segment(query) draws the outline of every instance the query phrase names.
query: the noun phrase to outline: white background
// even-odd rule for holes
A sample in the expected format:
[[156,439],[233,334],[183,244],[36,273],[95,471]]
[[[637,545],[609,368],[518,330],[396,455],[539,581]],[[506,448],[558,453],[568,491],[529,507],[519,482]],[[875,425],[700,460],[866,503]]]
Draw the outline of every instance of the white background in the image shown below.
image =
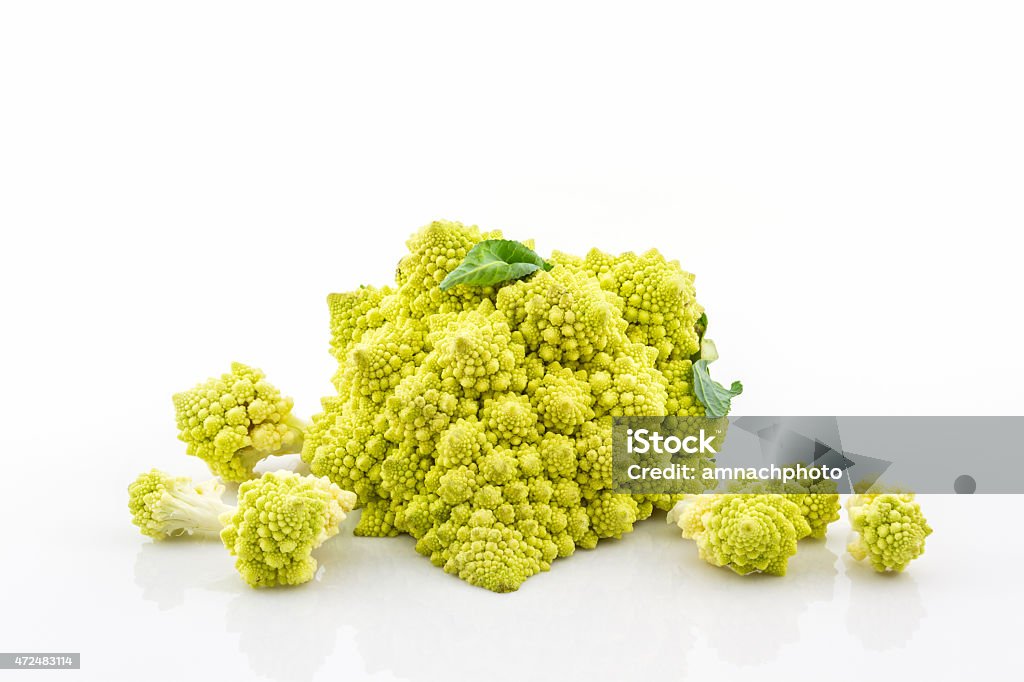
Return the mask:
[[1015,2],[512,3],[471,3],[59,2],[10,0],[0,5],[0,228],[3,236],[0,412],[7,472],[0,480],[0,651],[82,651],[81,672],[32,673],[33,679],[167,679],[380,680],[681,678],[860,679],[871,676],[1008,679],[1021,600],[1017,497],[932,497],[923,502],[935,529],[926,556],[901,577],[882,579],[845,558],[846,520],[835,525],[827,544],[803,546],[786,579],[744,579],[710,568],[657,517],[623,539],[559,562],[511,595],[493,595],[446,575],[414,552],[410,539],[370,540],[344,533],[323,548],[320,579],[299,589],[256,592],[243,585],[217,543],[151,544],[128,523],[125,487],[151,465],[200,478],[205,469],[176,442],[170,394],[242,360],[263,368],[307,416],[330,389],[325,294],[389,280],[409,232],[437,217],[456,219],[537,241],[539,252],[661,248],[693,272],[721,354],[715,376],[746,383],[737,411],[748,414],[1020,414],[1024,408],[1020,261],[1024,176],[1023,10]]

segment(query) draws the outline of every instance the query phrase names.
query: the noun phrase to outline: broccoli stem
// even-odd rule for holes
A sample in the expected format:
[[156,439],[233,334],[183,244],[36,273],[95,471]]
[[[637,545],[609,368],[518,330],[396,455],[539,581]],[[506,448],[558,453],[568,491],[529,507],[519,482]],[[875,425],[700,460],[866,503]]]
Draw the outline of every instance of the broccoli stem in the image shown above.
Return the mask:
[[226,513],[233,513],[236,508],[221,501],[219,496],[204,495],[194,491],[190,491],[166,496],[163,517],[168,535],[179,536],[185,534],[215,535],[219,534],[224,525],[219,518]]
[[269,449],[269,444],[265,442],[254,444],[237,451],[233,455],[233,460],[237,460],[247,471],[253,472],[256,465],[262,461],[272,456],[279,456],[295,454],[301,454],[303,449],[304,435],[309,424],[301,419],[290,414],[279,423],[286,426],[288,430],[280,440],[280,447]]

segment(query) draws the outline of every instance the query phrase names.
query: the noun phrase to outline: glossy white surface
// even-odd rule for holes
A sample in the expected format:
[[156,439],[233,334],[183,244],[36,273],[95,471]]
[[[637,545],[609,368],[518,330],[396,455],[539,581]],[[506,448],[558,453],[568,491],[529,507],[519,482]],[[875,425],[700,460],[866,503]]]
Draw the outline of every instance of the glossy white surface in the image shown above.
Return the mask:
[[[56,543],[38,542],[50,523],[19,523],[8,536],[9,546],[30,550],[4,567],[6,589],[0,639],[8,649],[82,650],[85,679],[184,679],[200,673],[204,678],[294,680],[467,680],[485,670],[490,680],[563,679],[717,678],[804,679],[826,670],[833,680],[859,680],[872,670],[897,678],[955,679],[970,676],[1005,680],[1006,664],[1018,641],[1016,623],[1024,592],[1013,571],[1024,559],[1020,544],[1007,537],[1006,522],[1019,513],[1020,498],[934,496],[922,499],[935,530],[925,556],[901,576],[880,576],[845,556],[845,515],[825,542],[804,542],[786,578],[740,577],[699,561],[695,549],[659,516],[639,525],[633,535],[555,563],[551,572],[531,578],[517,593],[497,595],[469,586],[435,568],[414,552],[410,538],[358,539],[345,531],[317,552],[323,566],[315,582],[299,588],[253,591],[239,580],[226,553],[217,543],[185,542],[155,544],[134,534],[126,522],[119,494],[108,504],[94,506],[71,531],[55,532]],[[16,509],[32,502],[26,493]]]
[[757,680],[1005,679],[1019,648],[1020,498],[927,499],[934,529],[926,557],[899,578],[879,578],[844,558],[845,524],[823,545],[805,545],[785,580],[742,578],[700,564],[693,547],[655,518],[624,539],[565,560],[512,595],[492,595],[444,574],[414,552],[410,539],[367,540],[344,533],[322,549],[319,581],[299,589],[253,592],[240,582],[218,544],[152,545],[128,523],[125,486],[140,471],[155,466],[200,478],[204,468],[176,442],[170,395],[241,360],[263,368],[308,417],[331,389],[325,294],[389,280],[409,232],[437,217],[457,219],[536,241],[539,252],[660,249],[692,271],[721,356],[713,375],[747,386],[736,407],[741,414],[1024,414],[1024,317],[1020,313],[1024,159],[1023,9],[1019,2],[518,3],[275,3],[186,0],[171,2],[0,2],[0,302],[0,410],[5,473],[0,479],[0,651],[82,651],[83,670],[25,673],[35,679],[419,680],[674,679]]

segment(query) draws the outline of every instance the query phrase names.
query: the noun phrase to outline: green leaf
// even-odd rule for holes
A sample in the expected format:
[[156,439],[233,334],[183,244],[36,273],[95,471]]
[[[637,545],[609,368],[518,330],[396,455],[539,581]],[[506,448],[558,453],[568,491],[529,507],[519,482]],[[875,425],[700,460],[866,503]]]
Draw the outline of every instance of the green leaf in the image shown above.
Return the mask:
[[540,269],[547,271],[551,270],[553,266],[545,261],[533,251],[518,241],[496,239],[480,241],[469,252],[461,264],[447,275],[440,285],[442,292],[459,284],[471,286],[488,286],[522,278]]
[[701,359],[693,364],[694,391],[698,399],[705,408],[706,416],[713,418],[718,418],[726,416],[730,410],[732,398],[742,393],[743,388],[741,382],[735,381],[728,389],[710,378],[707,360]]

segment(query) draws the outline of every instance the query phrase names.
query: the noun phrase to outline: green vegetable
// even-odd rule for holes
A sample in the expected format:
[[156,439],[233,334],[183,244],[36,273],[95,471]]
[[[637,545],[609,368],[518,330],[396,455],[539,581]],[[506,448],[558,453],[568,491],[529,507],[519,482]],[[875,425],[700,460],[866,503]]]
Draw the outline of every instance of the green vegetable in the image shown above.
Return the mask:
[[[657,508],[669,509],[679,496],[611,493],[611,417],[623,415],[702,416],[705,410],[694,394],[691,356],[700,352],[699,323],[704,312],[696,300],[692,275],[656,251],[612,255],[593,249],[583,258],[555,252],[546,262],[523,247],[509,246],[521,255],[492,251],[494,244],[517,244],[457,223],[435,222],[411,236],[392,285],[329,296],[331,352],[338,361],[335,389],[305,435],[303,457],[313,471],[356,493],[363,512],[355,533],[365,536],[413,535],[417,550],[446,572],[493,591],[506,592],[580,548],[592,548],[602,539],[620,537]],[[457,273],[458,281],[474,286],[448,286]],[[510,273],[531,276],[509,282]],[[528,267],[508,270],[514,260]]]
[[810,534],[811,530],[798,505],[779,494],[715,494],[690,496],[678,503],[668,516],[668,522],[677,524],[683,530],[683,538],[696,539],[700,557],[715,566],[726,567],[741,575],[758,572],[781,576],[785,575],[789,557],[796,553],[798,540]]
[[143,534],[157,540],[187,535],[216,536],[222,528],[219,516],[233,509],[221,500],[225,487],[215,480],[193,486],[190,477],[173,477],[155,468],[149,472],[140,475],[129,487],[129,507],[133,523],[138,526]]
[[[705,413],[708,417],[717,418],[726,416],[731,408],[731,399],[741,394],[743,389],[742,382],[734,381],[729,389],[711,379],[708,369],[708,360],[701,359],[693,363],[693,373],[694,391],[698,399],[705,408]],[[714,350],[715,358],[718,350]]]
[[309,581],[315,573],[318,564],[310,553],[338,531],[339,525],[356,503],[355,493],[342,490],[325,478],[303,476],[287,471],[271,472],[242,484],[239,489],[237,507],[228,506],[220,499],[225,487],[214,481],[194,486],[188,477],[173,477],[156,469],[139,476],[129,487],[129,507],[133,521],[145,535],[157,540],[188,535],[219,537],[232,554],[238,557],[236,567],[243,578],[254,587],[300,584]]
[[318,565],[310,553],[338,531],[339,525],[356,503],[356,494],[341,489],[324,478],[280,471],[265,474],[258,479],[245,482],[239,488],[237,510],[222,517],[225,525],[220,535],[224,544],[237,559],[236,568],[249,585],[256,587],[301,584],[313,579]]
[[204,459],[213,474],[231,482],[241,482],[254,476],[253,466],[268,456],[301,453],[305,423],[291,414],[293,399],[284,396],[267,381],[262,371],[239,363],[232,363],[231,372],[199,384],[192,389],[173,395],[180,440],[187,444],[186,453]]
[[[612,493],[611,416],[701,417],[712,412],[699,401],[694,365],[718,353],[703,335],[708,321],[694,294],[693,276],[655,250],[614,255],[592,249],[584,258],[556,252],[545,261],[526,244],[503,239],[501,234],[440,220],[425,227],[408,239],[408,253],[398,261],[394,284],[328,295],[335,394],[322,400],[323,410],[308,426],[291,414],[292,404],[258,370],[235,363],[229,373],[174,396],[180,439],[222,479],[241,482],[238,510],[217,514],[223,542],[238,558],[237,569],[252,586],[293,584],[309,580],[317,567],[309,552],[337,530],[337,523],[357,502],[363,509],[355,534],[367,536],[413,535],[417,551],[451,574],[496,592],[515,591],[528,577],[549,569],[554,560],[627,533],[656,508],[669,510],[680,495],[628,495]],[[167,482],[138,483],[131,504],[135,521],[149,534],[212,533],[220,495],[208,517],[166,524],[158,484],[176,490],[179,497],[204,496],[205,490]],[[299,451],[316,478],[277,473],[254,479],[253,466],[264,457]]]
[[449,273],[440,284],[440,290],[445,291],[452,287],[460,284],[472,286],[488,286],[522,278],[540,269],[550,271],[553,267],[520,242],[502,239],[488,239],[480,242],[473,246],[459,267]]
[[879,572],[902,572],[910,562],[925,553],[925,539],[932,531],[912,493],[884,493],[880,494],[855,494],[848,499],[847,506],[852,528],[859,536],[848,545],[848,551],[857,560],[869,559],[874,569]]

